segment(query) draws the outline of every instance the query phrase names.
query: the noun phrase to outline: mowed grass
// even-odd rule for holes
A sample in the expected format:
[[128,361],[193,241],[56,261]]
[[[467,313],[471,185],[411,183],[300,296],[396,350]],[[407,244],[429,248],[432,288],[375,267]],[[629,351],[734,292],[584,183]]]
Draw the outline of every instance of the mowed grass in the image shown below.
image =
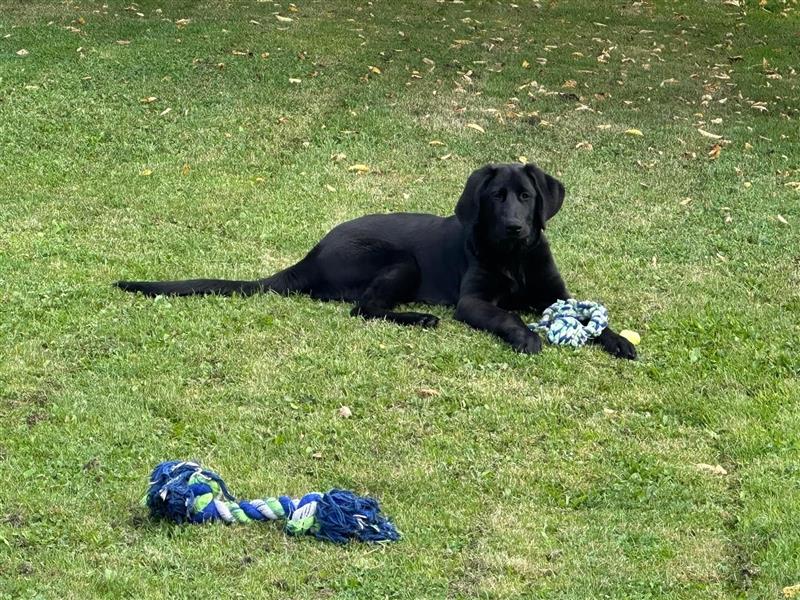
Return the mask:
[[[20,2],[0,1],[0,567],[1,597],[486,598],[776,598],[800,580],[800,291],[800,154],[798,145],[798,10],[793,2],[588,2],[299,1],[294,5],[269,2]],[[120,278],[259,277],[293,263],[334,224],[367,212],[418,211],[449,214],[471,169],[522,158],[534,160],[565,182],[568,198],[547,233],[573,295],[605,301],[615,326],[641,332],[640,361],[620,362],[591,347],[577,351],[548,347],[536,357],[517,355],[495,339],[455,322],[445,307],[439,329],[426,331],[349,318],[349,306],[294,297],[144,299],[111,289]],[[152,466],[171,457],[196,459],[220,472],[240,497],[347,487],[377,496],[405,535],[396,546],[339,546],[286,537],[276,525],[180,527],[150,521],[139,504]]]

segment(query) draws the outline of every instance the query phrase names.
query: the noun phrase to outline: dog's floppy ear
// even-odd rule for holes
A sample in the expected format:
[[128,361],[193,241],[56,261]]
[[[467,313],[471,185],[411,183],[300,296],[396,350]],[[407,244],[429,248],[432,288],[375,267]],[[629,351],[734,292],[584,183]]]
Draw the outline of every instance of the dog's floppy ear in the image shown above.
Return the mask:
[[469,177],[455,209],[455,213],[459,221],[464,225],[474,225],[478,220],[480,209],[480,194],[483,188],[491,179],[495,174],[497,168],[493,165],[489,164],[473,172]]
[[565,192],[563,184],[553,177],[543,171],[534,164],[530,163],[525,165],[524,169],[532,181],[540,196],[540,200],[538,208],[542,229],[545,229],[545,223],[559,211],[563,203]]

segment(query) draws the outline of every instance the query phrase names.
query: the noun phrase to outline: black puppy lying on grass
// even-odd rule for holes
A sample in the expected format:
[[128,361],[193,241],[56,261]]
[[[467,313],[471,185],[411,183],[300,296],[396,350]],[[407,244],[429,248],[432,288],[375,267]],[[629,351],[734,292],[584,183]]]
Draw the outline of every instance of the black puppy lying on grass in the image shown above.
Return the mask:
[[[539,353],[542,340],[513,311],[541,311],[556,300],[570,297],[543,234],[546,222],[559,211],[564,199],[564,185],[532,164],[522,165],[487,165],[471,174],[455,209],[455,215],[446,218],[433,215],[407,213],[368,215],[336,226],[298,263],[267,278],[251,281],[205,279],[156,282],[116,282],[121,289],[151,295],[239,294],[248,295],[261,292],[304,293],[316,299],[355,302],[351,314],[370,319],[384,319],[405,325],[436,326],[439,318],[427,313],[394,311],[398,304],[410,302],[456,306],[455,317],[477,329],[493,333],[522,353]],[[608,327],[594,341],[614,356],[631,359],[637,357],[633,345]]]

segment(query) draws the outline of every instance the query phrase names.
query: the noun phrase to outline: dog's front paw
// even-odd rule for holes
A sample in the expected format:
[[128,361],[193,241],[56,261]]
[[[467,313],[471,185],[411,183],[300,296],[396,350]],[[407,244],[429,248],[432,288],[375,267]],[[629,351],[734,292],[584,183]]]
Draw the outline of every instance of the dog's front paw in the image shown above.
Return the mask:
[[636,359],[637,355],[635,347],[630,341],[608,328],[606,328],[597,339],[597,343],[599,343],[603,349],[614,357],[632,360]]
[[537,354],[541,352],[542,344],[540,336],[535,332],[528,330],[527,333],[518,340],[512,341],[511,345],[514,350],[526,354]]

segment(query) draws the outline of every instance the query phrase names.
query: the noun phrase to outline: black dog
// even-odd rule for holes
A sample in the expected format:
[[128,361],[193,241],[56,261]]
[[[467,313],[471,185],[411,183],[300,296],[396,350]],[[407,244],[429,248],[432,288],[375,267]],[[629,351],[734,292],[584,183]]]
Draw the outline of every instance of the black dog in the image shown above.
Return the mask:
[[[524,165],[487,165],[471,174],[451,218],[424,214],[401,213],[365,216],[336,226],[298,263],[270,277],[254,281],[234,281],[209,279],[157,282],[119,281],[116,285],[125,290],[149,295],[246,294],[270,291],[286,294],[299,291],[317,299],[355,302],[351,314],[370,319],[384,319],[405,325],[436,326],[439,318],[427,313],[393,311],[398,304],[412,302],[456,306],[456,319],[499,336],[519,352],[538,353],[542,342],[514,311],[541,311],[556,300],[570,297],[543,234],[546,222],[559,211],[564,199],[564,185],[532,164]],[[637,356],[633,345],[607,327],[595,341],[614,356],[631,359]]]

